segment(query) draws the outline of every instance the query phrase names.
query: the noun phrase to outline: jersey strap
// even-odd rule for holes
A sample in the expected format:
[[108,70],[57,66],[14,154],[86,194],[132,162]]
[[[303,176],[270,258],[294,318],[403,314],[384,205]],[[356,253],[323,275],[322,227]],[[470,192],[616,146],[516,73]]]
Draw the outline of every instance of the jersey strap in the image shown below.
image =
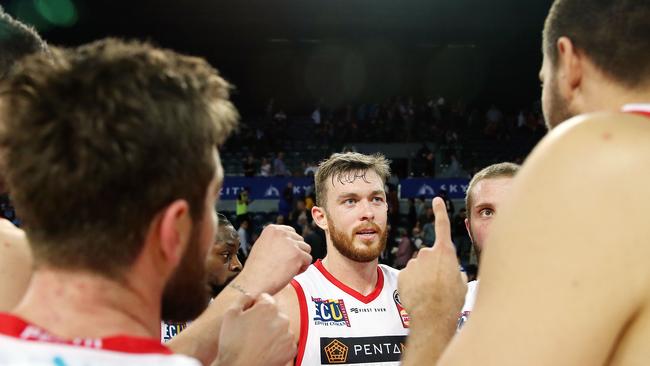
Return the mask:
[[43,342],[76,346],[95,349],[107,350],[126,353],[139,354],[162,354],[169,355],[173,354],[170,349],[160,343],[159,339],[140,337],[136,337],[121,335],[102,338],[83,338],[67,339],[56,336],[43,329],[38,326],[31,324],[20,318],[7,313],[0,313],[0,334],[28,341]]

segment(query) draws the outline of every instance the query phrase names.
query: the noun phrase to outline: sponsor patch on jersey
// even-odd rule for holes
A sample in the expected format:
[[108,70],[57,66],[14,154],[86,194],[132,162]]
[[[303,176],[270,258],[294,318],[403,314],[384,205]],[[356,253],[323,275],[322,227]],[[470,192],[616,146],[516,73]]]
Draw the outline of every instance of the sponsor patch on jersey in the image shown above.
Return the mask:
[[382,313],[387,311],[387,309],[382,307],[352,307],[354,308],[350,308],[350,312],[355,314],[370,313]]
[[162,337],[163,342],[167,342],[169,341],[187,327],[188,323],[182,322],[181,323],[163,322]]
[[314,321],[315,325],[338,326],[345,326],[350,327],[350,321],[343,299],[323,299],[311,297],[311,299],[315,307],[315,312]]
[[355,364],[385,362],[393,362],[400,361],[402,354],[405,349],[406,335],[402,336],[353,337],[347,338],[320,338],[321,360],[321,364]]
[[410,317],[409,315],[403,306],[401,302],[399,294],[397,290],[395,290],[393,294],[393,298],[395,303],[402,322],[404,328],[409,328],[410,322]]

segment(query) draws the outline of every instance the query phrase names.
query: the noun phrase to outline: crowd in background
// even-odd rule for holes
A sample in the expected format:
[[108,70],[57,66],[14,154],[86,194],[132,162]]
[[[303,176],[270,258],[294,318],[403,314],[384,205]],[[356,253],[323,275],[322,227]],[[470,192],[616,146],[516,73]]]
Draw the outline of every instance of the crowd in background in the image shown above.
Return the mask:
[[319,103],[311,112],[289,114],[272,100],[268,105],[264,115],[245,117],[240,133],[228,141],[222,154],[227,174],[248,176],[307,176],[315,172],[317,163],[334,152],[355,149],[355,144],[368,144],[407,143],[419,145],[407,161],[393,161],[393,172],[401,178],[409,176],[451,178],[468,177],[483,167],[497,161],[521,162],[546,131],[539,103],[512,110],[504,110],[495,104],[487,106],[470,106],[460,100],[451,102],[442,97],[433,98],[417,101],[413,98],[394,97],[378,103],[348,104],[341,108],[329,108]]

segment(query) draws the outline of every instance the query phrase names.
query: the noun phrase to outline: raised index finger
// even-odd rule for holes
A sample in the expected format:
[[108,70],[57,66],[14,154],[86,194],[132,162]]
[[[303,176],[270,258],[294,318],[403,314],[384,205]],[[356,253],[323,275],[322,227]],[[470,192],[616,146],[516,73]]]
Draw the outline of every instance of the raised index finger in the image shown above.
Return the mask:
[[433,211],[435,216],[435,224],[436,244],[441,243],[451,243],[451,236],[450,223],[445,203],[443,199],[439,197],[435,197],[432,202]]

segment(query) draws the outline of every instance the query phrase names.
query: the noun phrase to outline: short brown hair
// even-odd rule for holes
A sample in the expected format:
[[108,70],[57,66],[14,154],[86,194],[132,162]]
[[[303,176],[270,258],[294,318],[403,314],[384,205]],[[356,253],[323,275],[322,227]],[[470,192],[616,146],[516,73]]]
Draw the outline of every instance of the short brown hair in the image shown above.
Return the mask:
[[327,159],[321,162],[315,175],[315,183],[316,203],[318,206],[325,207],[327,190],[327,180],[331,178],[332,184],[336,178],[341,182],[352,182],[357,178],[365,179],[366,172],[371,169],[380,177],[384,184],[390,175],[390,162],[381,154],[366,155],[354,152],[348,152],[346,153],[334,153]]
[[0,7],[0,79],[5,77],[10,71],[18,60],[27,55],[38,52],[45,52],[47,49],[46,43],[40,37],[33,28],[28,26],[13,18]]
[[8,79],[0,95],[1,109],[0,154],[17,211],[23,220],[37,263],[59,268],[87,270],[114,277],[131,265],[141,250],[146,232],[153,218],[165,206],[177,199],[187,199],[193,220],[202,219],[206,190],[215,173],[214,148],[225,139],[238,123],[238,114],[229,100],[230,85],[203,59],[180,55],[172,51],[156,48],[146,43],[105,39],[71,50],[55,49],[51,56],[33,55],[25,59]]
[[465,199],[465,206],[468,219],[471,217],[472,193],[473,189],[476,185],[479,182],[486,179],[492,179],[506,177],[514,177],[520,168],[520,165],[509,162],[503,162],[501,163],[493,164],[484,168],[473,176],[467,188]]
[[582,50],[594,63],[603,72],[627,87],[633,88],[648,85],[650,78],[650,2],[646,0],[555,0],[546,19],[543,34],[543,46],[545,54],[549,57],[553,65],[557,65],[558,54],[556,45],[559,37],[568,37],[577,49]]

